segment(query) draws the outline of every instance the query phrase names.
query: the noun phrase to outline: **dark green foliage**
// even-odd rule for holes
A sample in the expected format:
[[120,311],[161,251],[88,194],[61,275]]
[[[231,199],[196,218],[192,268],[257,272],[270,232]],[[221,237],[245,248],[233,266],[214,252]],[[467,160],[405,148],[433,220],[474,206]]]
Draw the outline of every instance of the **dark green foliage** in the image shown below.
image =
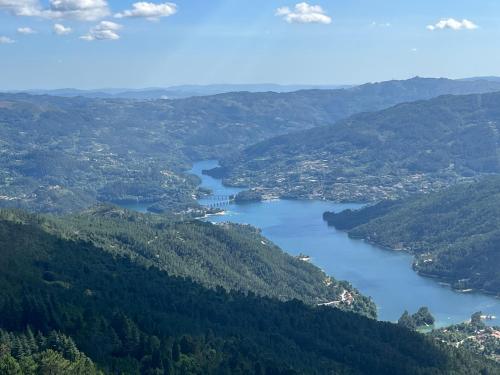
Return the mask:
[[417,326],[411,315],[407,312],[409,311],[404,311],[404,312],[398,321],[398,325],[410,330],[414,330],[418,327]]
[[328,222],[328,224],[340,230],[349,230],[366,223],[373,219],[389,213],[397,203],[394,201],[383,201],[374,205],[369,205],[363,208],[363,215],[360,215],[358,211],[348,209],[338,213],[326,212],[323,215],[323,219]]
[[[463,353],[440,347],[428,338],[388,323],[381,323],[358,315],[329,308],[311,308],[298,301],[284,302],[235,292],[227,293],[223,289],[209,290],[188,280],[172,277],[154,267],[146,267],[123,257],[112,255],[86,242],[67,240],[51,233],[44,220],[37,221],[10,212],[10,220],[0,220],[0,313],[2,329],[19,332],[29,326],[34,331],[48,332],[55,331],[70,335],[79,347],[106,372],[132,374],[247,374],[255,373],[278,374],[449,374],[494,373],[499,370],[495,365]],[[49,354],[44,363],[50,367],[61,361],[62,353],[73,353],[75,349],[63,338],[61,354]],[[43,276],[48,270],[56,277],[55,281],[45,281]],[[16,367],[8,357],[4,366]],[[32,341],[26,333],[26,343]],[[26,345],[21,345],[18,350],[25,350]]]
[[417,327],[426,326],[431,326],[435,323],[435,319],[427,307],[421,307],[416,313],[412,315],[413,320],[414,320]]
[[243,191],[238,193],[235,198],[236,203],[241,203],[258,202],[263,200],[263,196],[260,192],[252,190],[246,190],[248,191]]
[[[290,256],[261,235],[257,229],[247,225],[224,224],[215,225],[199,221],[190,221],[178,222],[173,219],[156,215],[145,215],[110,206],[100,206],[80,214],[61,218],[47,218],[43,225],[52,229],[54,233],[62,233],[70,239],[89,241],[113,254],[124,255],[147,266],[155,266],[173,276],[186,277],[213,289],[220,287],[229,290],[236,290],[285,300],[298,299],[312,305],[340,300],[340,295],[346,290],[354,296],[354,304],[339,304],[339,308],[357,312],[370,317],[376,317],[376,307],[371,300],[363,296],[348,283],[334,280],[314,265],[299,260]],[[47,270],[43,275],[45,281],[54,281],[55,275]],[[27,217],[27,222],[35,219]]]
[[415,314],[411,315],[406,310],[402,315],[398,321],[398,324],[408,329],[413,330],[422,327],[432,326],[434,324],[435,320],[430,312],[427,307],[421,307]]
[[325,214],[325,218],[332,224],[347,229],[352,237],[365,239],[385,247],[409,251],[417,256],[413,265],[417,271],[423,274],[441,278],[452,283],[456,289],[479,289],[494,293],[500,293],[500,222],[500,177],[486,177],[474,183],[459,185],[437,193],[416,196],[403,201],[383,203],[354,212]]
[[0,329],[0,374],[5,375],[65,375],[69,374],[86,375],[97,375],[102,374],[91,360],[78,350],[76,345],[72,339],[67,336],[54,331],[45,336],[42,333],[34,334],[29,327],[26,332],[18,333],[8,332]]

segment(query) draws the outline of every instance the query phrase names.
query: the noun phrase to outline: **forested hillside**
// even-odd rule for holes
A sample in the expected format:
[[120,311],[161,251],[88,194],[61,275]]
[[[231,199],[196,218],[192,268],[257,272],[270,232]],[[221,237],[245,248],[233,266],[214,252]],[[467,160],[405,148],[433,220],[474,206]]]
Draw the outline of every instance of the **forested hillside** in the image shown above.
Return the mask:
[[478,95],[458,96],[445,96],[430,100],[399,105],[383,111],[360,114],[339,122],[334,126],[321,127],[272,139],[250,147],[233,157],[222,161],[226,182],[234,185],[260,187],[278,196],[306,198],[321,197],[339,201],[373,201],[398,198],[417,192],[426,192],[440,189],[465,179],[488,173],[500,173],[499,152],[500,93]]
[[[78,348],[84,352],[106,373],[143,374],[321,374],[329,373],[348,374],[496,374],[499,370],[498,366],[483,359],[439,345],[431,339],[388,323],[382,323],[354,314],[326,307],[312,308],[297,301],[285,302],[234,292],[228,293],[222,289],[209,290],[186,279],[173,277],[155,267],[147,267],[124,257],[104,251],[85,241],[66,239],[52,233],[44,221],[26,220],[27,216],[11,213],[0,220],[0,323],[2,330],[24,334],[28,330],[49,335],[52,330],[70,336]],[[0,365],[14,366],[10,350],[18,362],[25,362],[9,343],[6,351],[2,351]],[[59,362],[64,355],[65,345],[56,356]],[[34,350],[45,350],[45,344]]]
[[414,267],[421,274],[439,278],[449,282],[457,289],[477,289],[496,294],[500,294],[500,211],[500,177],[485,177],[476,183],[459,185],[437,193],[417,196],[401,201],[385,202],[357,211],[349,211],[325,214],[325,220],[340,229],[347,230],[352,237],[365,239],[383,246],[395,249],[409,251],[415,255]]
[[[101,206],[76,215],[59,218],[22,215],[25,222],[37,222],[52,233],[77,241],[88,241],[114,255],[125,256],[147,267],[155,267],[166,272],[170,275],[189,278],[209,288],[222,287],[227,290],[250,292],[263,296],[268,296],[282,300],[298,299],[312,305],[337,301],[337,308],[356,312],[371,317],[376,317],[376,307],[370,299],[362,295],[347,282],[335,280],[315,266],[284,253],[281,249],[265,238],[254,227],[232,224],[215,225],[199,221],[178,221],[160,216],[134,213],[115,207]],[[342,302],[341,294],[347,292],[353,297],[352,302]],[[0,217],[9,217],[20,213],[5,211]]]
[[0,94],[0,137],[1,141],[0,164],[0,207],[17,207],[46,212],[76,212],[97,202],[137,201],[149,204],[157,211],[181,211],[197,207],[192,195],[196,193],[197,180],[183,175],[193,160],[222,157],[269,138],[322,125],[330,125],[343,118],[359,112],[383,109],[405,101],[429,98],[442,94],[462,94],[500,90],[500,83],[484,81],[459,81],[415,78],[407,81],[394,81],[365,85],[350,89],[328,90],[306,90],[290,93],[234,93],[174,100],[137,101],[112,99],[68,98],[21,94]]
[[4,331],[0,328],[0,374],[7,375],[59,375],[70,374],[93,375],[103,375],[96,365],[84,354],[78,350],[77,346],[71,338],[57,332],[53,331],[46,336],[39,332],[35,334],[29,327],[26,331],[17,333]]

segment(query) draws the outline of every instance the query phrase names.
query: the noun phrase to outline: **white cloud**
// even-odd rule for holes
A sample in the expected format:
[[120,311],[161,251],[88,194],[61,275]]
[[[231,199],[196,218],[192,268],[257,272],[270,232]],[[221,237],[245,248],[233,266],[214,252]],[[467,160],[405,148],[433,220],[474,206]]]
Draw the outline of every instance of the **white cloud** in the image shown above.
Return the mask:
[[72,29],[61,24],[57,23],[58,24],[54,24],[53,29],[54,33],[60,36],[67,35],[71,33],[72,31]]
[[159,20],[162,17],[167,17],[172,15],[177,12],[177,5],[169,2],[165,3],[157,4],[149,2],[137,2],[132,5],[133,9],[123,11],[123,12],[115,14],[115,18],[124,18],[128,17],[143,18],[153,21]]
[[103,40],[116,40],[120,38],[118,32],[123,26],[110,21],[103,21],[94,27],[90,29],[89,33],[85,35],[80,37],[80,39],[88,41]]
[[94,21],[108,16],[110,12],[107,0],[49,0],[48,7],[42,7],[40,0],[0,0],[0,9],[6,10],[11,13],[17,16],[24,16],[39,17],[53,19],[75,19],[85,21]]
[[4,36],[0,36],[0,44],[11,44],[16,42],[12,39],[8,37]]
[[286,22],[291,23],[311,23],[330,24],[332,21],[331,17],[327,15],[321,6],[317,5],[311,5],[305,2],[300,3],[296,4],[293,10],[288,7],[282,7],[277,9],[276,15],[282,17]]
[[427,25],[427,29],[431,31],[448,29],[455,30],[473,30],[479,27],[471,21],[466,19],[464,19],[461,21],[451,18],[447,19],[443,19],[433,25]]
[[29,27],[21,27],[17,29],[17,31],[19,34],[28,35],[32,34],[36,34],[37,32]]
[[49,9],[44,11],[43,14],[49,18],[58,19],[58,18],[65,19],[74,19],[86,21],[93,21],[104,18],[110,14],[110,11],[106,0],[50,0],[49,5]]
[[38,0],[0,0],[0,8],[9,12],[17,16],[34,16],[39,14],[40,10],[40,4]]

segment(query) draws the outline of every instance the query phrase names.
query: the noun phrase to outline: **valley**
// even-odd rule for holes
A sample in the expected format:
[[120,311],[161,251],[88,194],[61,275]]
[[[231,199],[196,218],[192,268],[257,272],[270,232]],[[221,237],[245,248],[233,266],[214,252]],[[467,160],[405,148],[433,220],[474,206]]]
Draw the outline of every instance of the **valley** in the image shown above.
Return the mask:
[[500,375],[500,77],[498,41],[500,2],[489,0],[462,1],[192,0],[0,0],[0,375]]
[[[318,200],[306,201],[281,199],[272,201],[234,204],[224,207],[225,214],[210,216],[205,220],[213,222],[231,222],[249,224],[261,229],[263,235],[270,239],[290,254],[296,256],[303,254],[311,257],[311,262],[337,278],[347,280],[364,294],[372,297],[377,307],[379,319],[396,322],[404,310],[415,311],[422,306],[428,306],[436,318],[438,327],[465,322],[477,310],[488,314],[500,316],[500,300],[491,296],[472,293],[468,294],[458,293],[434,280],[422,277],[415,273],[412,268],[412,256],[403,252],[389,251],[362,241],[349,238],[346,233],[328,227],[321,217],[325,211],[341,212],[348,209],[354,210],[363,207],[358,204],[344,204]],[[191,171],[202,179],[202,186],[211,189],[214,194],[237,194],[241,189],[224,186],[221,181],[202,174],[202,171],[218,165],[216,161],[197,162]],[[209,205],[212,201],[210,197],[205,197],[198,202],[203,205]],[[492,320],[492,325],[499,322]]]
[[322,198],[342,202],[372,202],[404,198],[413,194],[437,191],[461,182],[472,181],[483,175],[500,172],[498,125],[500,118],[498,111],[500,94],[494,93],[480,95],[444,96],[428,100],[402,104],[381,111],[358,114],[330,125],[281,136],[258,143],[221,160],[222,167],[218,176],[223,177],[226,184],[236,186],[247,186],[255,190],[283,198],[310,199]]
[[[335,90],[308,90],[286,93],[233,93],[173,100],[143,100],[15,94],[0,94],[1,168],[0,222],[1,284],[0,367],[25,368],[29,364],[41,369],[49,359],[56,366],[79,367],[88,373],[185,374],[188,367],[204,373],[313,374],[328,372],[353,373],[384,373],[439,374],[496,370],[493,353],[453,347],[453,337],[425,336],[394,324],[405,310],[416,311],[426,305],[436,318],[435,328],[455,329],[477,311],[500,317],[500,301],[492,296],[474,293],[460,293],[412,271],[412,255],[402,252],[391,252],[328,227],[321,215],[328,210],[344,215],[373,209],[364,202],[382,200],[382,209],[395,210],[398,200],[477,180],[485,173],[496,173],[496,93],[433,98],[438,95],[496,91],[498,83],[417,78]],[[469,143],[471,135],[490,142],[480,149]],[[432,140],[421,138],[421,129],[411,127],[433,127]],[[438,128],[432,116],[424,122],[419,112],[442,115]],[[451,136],[454,140],[440,157],[433,155]],[[45,344],[55,337],[59,343],[50,349]],[[409,135],[408,142],[400,142],[401,135]],[[401,101],[431,99],[407,104]],[[418,151],[429,146],[431,153]]]
[[[420,164],[411,165],[412,161],[380,169],[381,155],[374,164],[365,162],[370,156],[369,145],[375,146],[382,141],[368,132],[349,132],[350,122],[344,119],[361,112],[382,110],[404,102],[427,99],[446,94],[488,93],[500,90],[500,83],[489,81],[462,81],[416,77],[409,80],[383,82],[333,90],[304,90],[286,93],[260,92],[237,92],[172,100],[142,100],[0,93],[0,207],[15,207],[41,212],[63,213],[76,212],[100,202],[136,203],[145,204],[155,212],[178,212],[199,208],[196,203],[198,181],[187,178],[183,173],[193,161],[214,158],[233,171],[225,180],[239,186],[264,187],[264,195],[294,198],[323,197],[339,201],[361,201],[389,198],[420,190],[436,189],[483,168],[486,172],[494,168],[493,161],[479,157],[470,164],[443,171],[443,165],[450,162],[438,152],[425,157],[426,168],[431,168],[435,173],[419,173]],[[332,126],[347,138],[338,145],[328,132],[326,125]],[[481,123],[479,141],[488,136],[493,129]],[[269,146],[272,150],[274,141],[276,148],[272,155],[258,155]],[[363,124],[368,115],[360,115],[351,121]],[[469,149],[461,140],[455,147]],[[311,146],[313,151],[308,158],[303,155]],[[407,111],[404,106],[399,107],[400,117]],[[471,99],[459,97],[455,101],[463,102]],[[317,127],[304,135],[298,132]],[[290,147],[289,151],[283,153],[283,147]],[[338,150],[331,154],[330,146]],[[389,117],[382,112],[379,118]]]

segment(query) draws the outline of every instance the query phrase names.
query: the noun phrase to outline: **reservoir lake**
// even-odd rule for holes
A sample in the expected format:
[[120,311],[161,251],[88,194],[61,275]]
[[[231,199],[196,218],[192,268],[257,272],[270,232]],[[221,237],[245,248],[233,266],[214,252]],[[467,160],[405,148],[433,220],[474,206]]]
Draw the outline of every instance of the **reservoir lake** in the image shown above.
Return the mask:
[[[208,216],[205,220],[213,222],[231,222],[252,225],[261,229],[263,234],[291,255],[305,254],[311,257],[311,262],[336,279],[348,281],[365,295],[372,297],[378,308],[379,320],[396,321],[406,309],[413,314],[422,306],[427,306],[436,318],[437,322],[436,326],[443,326],[462,322],[469,319],[471,314],[477,311],[500,318],[500,299],[490,296],[477,293],[461,293],[453,290],[435,280],[419,276],[411,268],[412,256],[406,253],[379,248],[363,241],[350,239],[346,233],[328,226],[322,219],[322,214],[326,211],[338,211],[362,207],[358,204],[342,204],[326,201],[310,201],[278,200],[272,201],[239,204],[233,203],[224,206],[225,214]],[[212,205],[217,202],[218,197],[236,194],[243,189],[227,187],[218,180],[202,174],[202,170],[217,167],[217,160],[196,162],[190,172],[201,178],[203,187],[210,189],[213,195],[199,200],[201,205]],[[500,321],[494,320],[487,323],[500,325]],[[129,207],[141,211],[140,207]]]

